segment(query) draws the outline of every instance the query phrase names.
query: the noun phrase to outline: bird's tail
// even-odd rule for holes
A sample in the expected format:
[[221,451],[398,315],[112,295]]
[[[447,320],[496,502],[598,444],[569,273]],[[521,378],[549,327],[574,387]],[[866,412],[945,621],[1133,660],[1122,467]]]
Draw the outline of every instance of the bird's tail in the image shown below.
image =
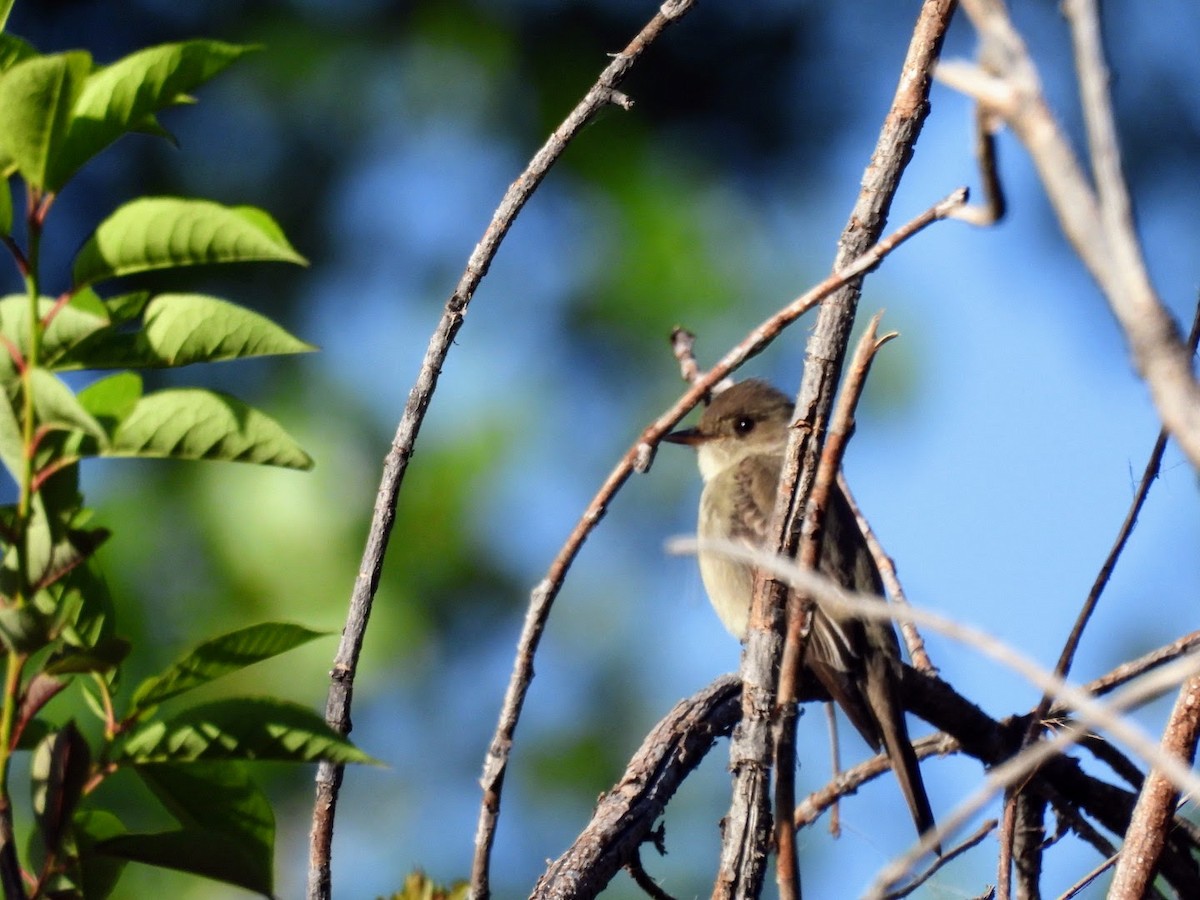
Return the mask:
[[[919,834],[924,835],[935,827],[935,821],[920,771],[917,757],[908,734],[904,711],[897,692],[897,682],[890,665],[891,661],[877,656],[866,659],[867,672],[866,683],[867,698],[878,726],[878,732]],[[933,849],[939,856],[943,853],[939,844],[935,844]]]

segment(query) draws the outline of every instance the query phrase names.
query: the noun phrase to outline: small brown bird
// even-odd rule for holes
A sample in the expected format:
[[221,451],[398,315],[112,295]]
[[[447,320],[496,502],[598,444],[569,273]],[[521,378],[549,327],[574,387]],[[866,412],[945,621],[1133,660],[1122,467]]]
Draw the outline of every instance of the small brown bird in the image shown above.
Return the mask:
[[[762,380],[748,380],[736,384],[715,397],[702,416],[697,427],[668,433],[666,440],[695,447],[704,484],[700,502],[698,530],[701,538],[729,540],[761,548],[775,503],[793,406],[788,397]],[[834,699],[873,749],[886,751],[920,834],[934,828],[934,819],[907,728],[899,693],[900,647],[891,623],[829,613],[817,608],[803,664]],[[878,596],[883,592],[880,577],[844,494],[835,485],[825,517],[819,571],[846,588]],[[711,601],[726,628],[739,639],[745,639],[755,573],[751,565],[715,553],[699,553],[702,578]]]

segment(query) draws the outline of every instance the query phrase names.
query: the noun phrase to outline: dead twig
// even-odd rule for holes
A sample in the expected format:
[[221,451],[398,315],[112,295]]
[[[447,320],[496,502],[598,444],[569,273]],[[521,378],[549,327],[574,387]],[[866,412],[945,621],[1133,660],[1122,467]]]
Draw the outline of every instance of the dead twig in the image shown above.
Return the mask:
[[[771,832],[768,781],[773,752],[772,733],[786,591],[779,583],[757,577],[741,669],[743,680],[743,720],[729,751],[734,785],[713,892],[714,900],[757,897],[761,893]],[[862,189],[840,238],[834,264],[835,271],[859,255],[882,234],[895,192],[927,115],[931,74],[956,4],[955,0],[925,0],[918,15],[892,102],[862,181]],[[795,555],[821,451],[821,445],[862,285],[855,279],[823,305],[807,347],[806,363],[796,402],[796,419],[805,426],[794,430],[785,453],[777,499],[769,527],[770,549],[789,558]]]
[[[839,472],[838,484],[856,518],[859,529],[865,540],[889,596],[894,603],[908,606],[908,599],[899,580],[893,560],[885,550],[852,494],[843,473]],[[913,665],[919,670],[934,674],[938,671],[928,656],[923,638],[915,623],[907,621],[901,623],[899,627]]]
[[905,886],[885,895],[882,900],[899,900],[908,896],[933,876],[938,871],[954,859],[962,855],[982,842],[997,826],[996,820],[992,819],[986,821],[972,834],[935,860],[925,871],[914,878]]
[[[774,739],[775,795],[775,841],[777,857],[777,879],[783,900],[799,900],[799,874],[791,816],[795,806],[794,778],[795,774],[796,698],[802,668],[801,660],[813,603],[801,593],[789,593],[786,630],[781,660],[776,702],[777,732]],[[840,393],[808,502],[812,508],[823,509],[828,506],[830,492],[836,489],[836,478],[849,439],[854,429],[854,412],[872,362],[878,351],[898,334],[892,333],[876,337],[881,312],[872,317],[858,343]],[[816,570],[823,538],[817,526],[818,516],[806,515],[798,558],[800,566]]]
[[[1147,777],[1137,801],[1109,892],[1110,898],[1142,898],[1154,879],[1165,842],[1166,831],[1171,826],[1180,791],[1176,783],[1156,768]],[[1200,676],[1194,676],[1187,681],[1180,690],[1162,739],[1162,751],[1190,765],[1194,762],[1197,740],[1200,735]]]

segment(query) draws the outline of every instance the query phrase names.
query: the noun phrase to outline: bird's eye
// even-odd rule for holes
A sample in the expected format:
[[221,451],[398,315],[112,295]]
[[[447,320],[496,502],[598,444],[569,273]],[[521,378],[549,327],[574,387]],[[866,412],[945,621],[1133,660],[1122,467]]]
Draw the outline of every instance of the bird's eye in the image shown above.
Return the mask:
[[744,436],[750,433],[754,428],[756,423],[754,419],[749,417],[744,416],[737,419],[734,423],[734,431],[739,436]]

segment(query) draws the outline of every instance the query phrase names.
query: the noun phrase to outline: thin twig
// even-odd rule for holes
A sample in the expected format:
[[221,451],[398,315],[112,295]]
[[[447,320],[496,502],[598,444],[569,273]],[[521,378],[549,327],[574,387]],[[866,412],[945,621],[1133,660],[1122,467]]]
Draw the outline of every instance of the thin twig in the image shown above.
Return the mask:
[[995,113],[983,104],[977,102],[975,106],[974,126],[976,139],[975,146],[976,163],[980,173],[983,204],[969,204],[955,214],[956,219],[981,227],[992,226],[1006,214],[1006,201],[998,168],[995,135],[1001,123]]
[[[1069,672],[1084,629],[1091,617],[1099,600],[1132,533],[1151,486],[1159,474],[1168,436],[1166,429],[1160,429],[1131,504],[1113,545],[1105,559],[1096,577],[1064,646],[1055,670],[1059,675],[1065,677]],[[1200,304],[1198,304],[1188,338],[1187,345],[1191,353],[1195,353],[1200,339]],[[1050,705],[1044,701],[1039,706],[1040,715],[1044,716]]]
[[1059,896],[1058,900],[1070,900],[1078,895],[1115,864],[1121,854],[1119,850],[1102,861],[1090,871],[1084,875]]
[[[831,765],[831,776],[834,781],[840,780],[843,774],[841,760],[839,734],[836,712],[836,705],[832,702],[823,704],[826,716],[826,721],[829,738]],[[829,821],[829,831],[832,837],[839,838],[841,834],[840,807],[837,797],[834,797],[829,807],[830,816]],[[793,813],[793,822],[796,817]]]
[[518,644],[518,649],[499,719],[484,765],[485,803],[493,791],[498,799],[523,701],[533,675],[533,657],[545,623],[567,573],[587,537],[603,517],[614,496],[635,471],[645,471],[659,442],[704,396],[748,359],[761,352],[790,324],[841,286],[878,266],[890,252],[934,222],[944,219],[965,200],[965,189],[958,189],[892,233],[842,270],[831,275],[761,323],[700,378],[674,404],[645,429],[608,475],[551,563],[545,577],[533,591]]
[[[349,733],[353,682],[394,519],[398,494],[422,423],[441,370],[469,304],[515,218],[565,148],[600,109],[613,102],[623,106],[628,100],[615,90],[646,47],[669,24],[687,11],[693,0],[669,0],[624,52],[617,54],[594,85],[530,161],[526,169],[507,190],[481,240],[477,244],[429,342],[424,359],[385,461],[367,540],[332,671],[326,710],[326,721],[341,734]],[[312,900],[325,900],[331,893],[330,853],[337,798],[343,774],[342,766],[322,762],[318,768],[310,846],[310,864],[307,895]],[[493,802],[484,802],[488,820],[480,830],[472,876],[473,894],[479,900],[488,897],[487,867],[498,797]]]
[[[1180,791],[1174,781],[1155,769],[1147,777],[1135,807],[1109,893],[1111,898],[1141,898],[1155,877],[1158,861],[1165,843],[1165,834],[1173,819]],[[1194,676],[1185,683],[1179,693],[1162,738],[1162,750],[1190,766],[1195,758],[1197,740],[1200,735],[1200,677]]]
[[1011,893],[1011,874],[1017,815],[1016,808],[1016,790],[1008,787],[1005,791],[1005,797],[999,831],[999,851],[997,859],[997,879],[995,887],[996,900],[1009,900]]
[[[796,696],[801,676],[801,655],[807,639],[806,633],[811,614],[811,603],[801,594],[789,594],[785,640],[781,660],[776,702],[777,729],[774,758],[775,778],[775,836],[777,859],[776,872],[780,895],[784,900],[799,900],[799,872],[791,816],[795,806],[795,779]],[[858,343],[837,401],[809,500],[810,506],[821,509],[828,507],[830,492],[836,489],[836,479],[847,443],[854,430],[854,412],[876,353],[895,333],[876,337],[881,311],[871,318]],[[810,569],[817,568],[822,542],[815,515],[806,515],[798,559],[801,566]]]
[[654,900],[675,900],[672,896],[661,888],[646,871],[641,861],[640,852],[635,851],[633,859],[625,865],[627,870],[639,888]]
[[[1151,487],[1158,476],[1168,437],[1166,429],[1162,427],[1158,434],[1134,496],[1116,538],[1096,576],[1057,661],[1055,671],[1058,678],[1067,678],[1085,628],[1092,616],[1131,535]],[[1004,823],[1000,837],[998,896],[1005,899],[1008,895],[1006,874],[1011,856],[1013,833],[1009,825],[1014,820],[1008,810],[1016,803],[1017,795],[1013,793],[1006,797]],[[1042,729],[1053,699],[1044,693],[1033,713],[1024,740],[1026,746],[1032,744]],[[1194,353],[1200,340],[1200,305],[1198,303],[1186,346]]]
[[[1154,650],[1137,659],[1123,663],[1107,673],[1082,686],[1084,691],[1093,696],[1103,696],[1132,681],[1151,670],[1200,649],[1200,631],[1193,631],[1160,648]],[[1068,707],[1060,703],[1056,703],[1051,707],[1049,715],[1052,719],[1069,713]]]
[[[893,560],[882,545],[870,524],[862,512],[851,492],[843,472],[838,473],[838,484],[850,507],[892,602],[903,605],[909,602],[898,577]],[[915,623],[904,622],[899,625],[913,666],[921,671],[936,674],[938,670],[931,661],[926,650],[924,640]]]
[[[673,354],[679,363],[681,377],[688,384],[694,384],[702,378],[704,374],[696,360],[694,354],[695,334],[682,327],[677,327],[672,330],[670,337]],[[709,396],[703,398],[706,403],[714,396],[722,392],[733,384],[732,378],[726,377],[710,388]]]
[[[827,810],[834,812],[840,799],[853,794],[864,784],[892,770],[887,754],[881,753],[844,771],[837,772],[827,784],[811,793],[797,804],[792,816],[793,828],[800,829],[812,824]],[[912,744],[918,760],[922,760],[935,755],[942,756],[959,752],[961,747],[957,740],[947,734],[939,732],[919,739]]]
[[1071,27],[1082,104],[1096,185],[1091,184],[1067,137],[1047,104],[1033,63],[1001,0],[963,0],[962,4],[981,40],[981,65],[948,64],[938,71],[939,79],[968,94],[1004,120],[1028,150],[1063,231],[1103,293],[1128,342],[1133,363],[1147,385],[1161,420],[1194,466],[1200,469],[1200,385],[1192,370],[1191,357],[1175,322],[1148,278],[1122,175],[1097,10],[1094,0],[1072,0],[1063,5]]
[[[756,897],[761,893],[771,829],[768,783],[772,754],[772,732],[786,591],[780,584],[756,577],[741,668],[743,679],[743,720],[729,751],[735,784],[722,838],[722,847],[712,900]],[[896,189],[927,115],[931,75],[957,0],[925,0],[918,15],[895,91],[848,222],[840,236],[833,268],[840,269],[882,235]],[[853,281],[823,305],[806,349],[806,362],[796,402],[796,419],[806,427],[794,429],[787,446],[776,501],[768,530],[770,550],[792,558],[799,544],[800,528],[819,461],[821,445],[861,289],[861,281]]]
[[936,859],[924,872],[917,876],[905,886],[885,895],[882,900],[899,900],[908,896],[947,864],[982,842],[996,827],[997,823],[995,819],[986,821],[971,835],[954,847]]

